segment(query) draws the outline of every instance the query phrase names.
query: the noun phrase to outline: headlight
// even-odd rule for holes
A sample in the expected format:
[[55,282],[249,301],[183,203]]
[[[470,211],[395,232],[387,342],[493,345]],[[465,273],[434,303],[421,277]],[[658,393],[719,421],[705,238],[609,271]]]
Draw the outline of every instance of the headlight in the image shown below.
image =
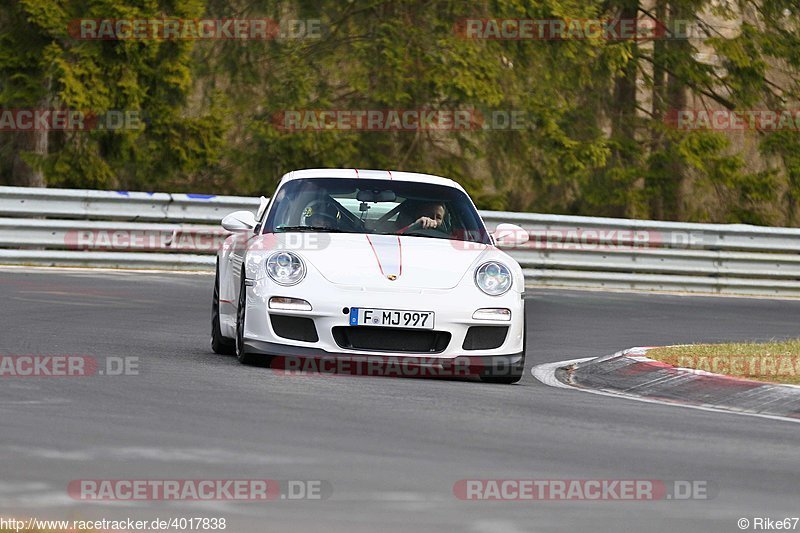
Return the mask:
[[306,272],[306,268],[301,258],[295,254],[290,252],[277,252],[272,254],[267,258],[266,265],[267,272],[270,278],[280,285],[289,286],[299,283],[304,277]]
[[476,270],[475,277],[475,283],[482,291],[489,295],[498,296],[507,292],[511,287],[513,282],[513,278],[509,269],[501,263],[492,261],[483,264]]

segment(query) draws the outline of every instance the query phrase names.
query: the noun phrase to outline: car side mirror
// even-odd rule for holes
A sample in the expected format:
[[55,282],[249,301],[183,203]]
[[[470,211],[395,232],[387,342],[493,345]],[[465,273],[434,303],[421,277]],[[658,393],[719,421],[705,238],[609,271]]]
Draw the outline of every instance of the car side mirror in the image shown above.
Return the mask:
[[526,243],[529,239],[529,235],[527,231],[518,225],[506,223],[500,223],[497,227],[494,233],[492,234],[494,241],[497,245],[516,246]]
[[229,214],[223,218],[221,224],[224,229],[230,232],[245,232],[250,231],[255,227],[256,223],[255,215],[249,211],[238,211]]
[[260,200],[260,204],[255,217],[256,221],[261,220],[261,219],[269,204],[269,199],[261,195]]

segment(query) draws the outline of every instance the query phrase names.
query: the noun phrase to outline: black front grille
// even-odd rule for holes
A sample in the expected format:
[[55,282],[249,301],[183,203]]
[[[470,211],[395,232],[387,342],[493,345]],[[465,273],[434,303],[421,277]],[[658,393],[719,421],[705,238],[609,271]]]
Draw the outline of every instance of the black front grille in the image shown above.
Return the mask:
[[270,320],[275,334],[281,337],[294,340],[309,342],[317,342],[319,339],[314,322],[311,318],[270,314]]
[[405,353],[439,353],[446,349],[451,337],[451,333],[441,331],[395,328],[364,326],[338,326],[331,329],[334,339],[341,348],[357,349],[375,351]]
[[508,326],[470,326],[462,347],[465,350],[485,350],[499,348],[505,341],[508,330]]

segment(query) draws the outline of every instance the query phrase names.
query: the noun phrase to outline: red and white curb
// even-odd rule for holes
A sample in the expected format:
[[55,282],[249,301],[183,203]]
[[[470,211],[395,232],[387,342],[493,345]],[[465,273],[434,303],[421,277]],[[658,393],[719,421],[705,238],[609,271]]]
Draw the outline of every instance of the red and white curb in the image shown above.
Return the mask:
[[[646,403],[687,408],[704,411],[770,419],[796,423],[800,423],[800,418],[744,411],[734,408],[702,403],[693,403],[657,398],[650,398],[634,392],[603,388],[590,388],[566,382],[556,376],[560,369],[573,368],[577,365],[588,362],[601,363],[614,359],[624,358],[653,367],[655,370],[666,369],[676,376],[705,376],[716,379],[727,380],[733,383],[752,383],[752,381],[709,372],[702,370],[677,367],[649,358],[645,355],[651,347],[635,347],[606,356],[575,359],[537,365],[531,369],[531,374],[540,382],[550,387],[585,392],[598,395],[627,399]],[[787,390],[794,394],[800,386],[784,384],[770,384],[765,382],[763,385]],[[670,379],[659,377],[651,382],[657,383],[662,387],[669,387]]]

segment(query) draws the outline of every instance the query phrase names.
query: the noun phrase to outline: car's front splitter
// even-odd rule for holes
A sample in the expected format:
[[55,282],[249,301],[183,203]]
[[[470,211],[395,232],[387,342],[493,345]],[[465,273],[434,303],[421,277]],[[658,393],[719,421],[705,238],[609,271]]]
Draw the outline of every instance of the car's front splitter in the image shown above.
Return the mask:
[[396,354],[387,353],[371,355],[329,352],[318,348],[300,347],[255,340],[245,340],[245,352],[252,354],[262,354],[274,370],[284,373],[295,374],[303,373],[359,375],[372,376],[461,378],[500,378],[521,374],[525,359],[524,352],[499,355],[459,355],[447,358],[425,354],[414,354],[410,353]]

